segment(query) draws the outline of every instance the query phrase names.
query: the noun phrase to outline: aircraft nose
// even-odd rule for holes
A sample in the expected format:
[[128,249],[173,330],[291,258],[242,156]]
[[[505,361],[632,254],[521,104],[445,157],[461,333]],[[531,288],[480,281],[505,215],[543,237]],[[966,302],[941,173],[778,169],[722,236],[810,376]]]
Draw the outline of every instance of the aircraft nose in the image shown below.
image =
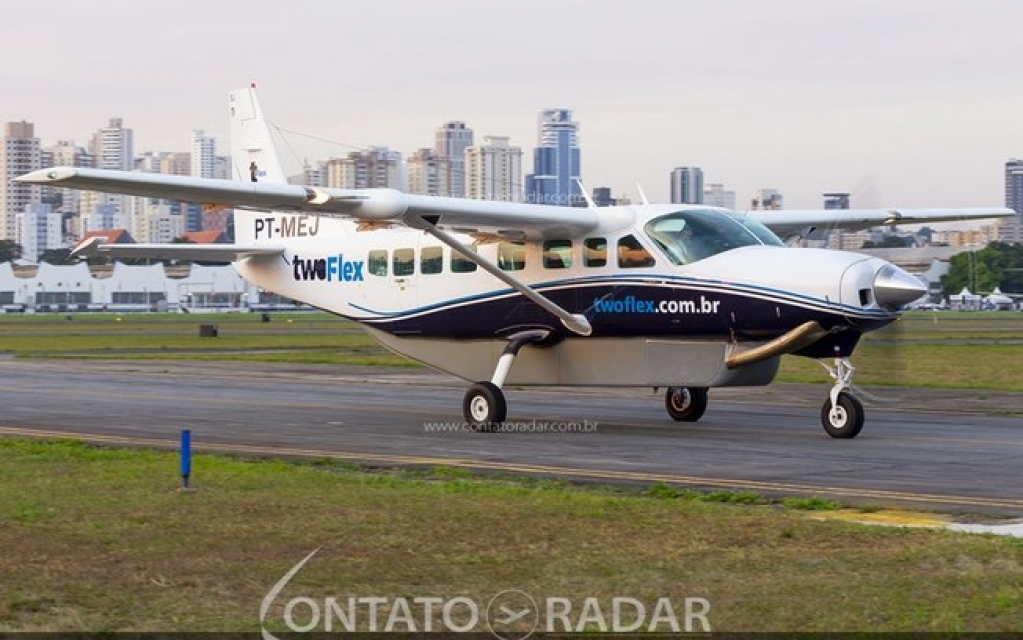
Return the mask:
[[928,289],[920,280],[895,265],[888,264],[878,269],[873,282],[874,299],[879,306],[891,310],[896,310],[926,294]]

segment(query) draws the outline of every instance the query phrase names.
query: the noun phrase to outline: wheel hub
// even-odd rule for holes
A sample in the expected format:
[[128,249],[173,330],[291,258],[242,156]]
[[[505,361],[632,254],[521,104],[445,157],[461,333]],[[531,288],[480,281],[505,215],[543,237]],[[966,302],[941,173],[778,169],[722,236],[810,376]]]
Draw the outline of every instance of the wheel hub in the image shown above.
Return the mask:
[[685,411],[688,409],[692,401],[691,394],[688,389],[683,388],[675,391],[672,395],[672,404],[675,409],[680,412]]
[[487,419],[489,411],[489,405],[485,397],[477,396],[471,401],[470,410],[473,418],[478,421],[484,421]]

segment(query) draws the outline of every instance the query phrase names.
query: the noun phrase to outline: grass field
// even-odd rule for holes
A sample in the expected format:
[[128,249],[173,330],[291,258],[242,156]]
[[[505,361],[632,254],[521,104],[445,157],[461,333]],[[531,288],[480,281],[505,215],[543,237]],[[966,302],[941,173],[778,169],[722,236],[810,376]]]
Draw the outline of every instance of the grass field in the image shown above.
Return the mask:
[[[909,313],[892,326],[864,336],[852,359],[857,369],[856,379],[857,384],[918,387],[994,389],[1023,391],[1023,313],[1009,312],[945,313]],[[824,371],[817,363],[805,358],[784,357],[779,380],[791,382],[821,382]]]
[[[230,314],[208,315],[160,314],[0,315],[0,351],[24,357],[73,358],[122,358],[273,361],[311,364],[420,366],[382,348],[352,322],[321,313],[274,314],[265,323],[259,314]],[[866,335],[852,360],[858,369],[856,383],[921,387],[996,389],[1023,391],[1023,313],[909,313],[892,328]],[[828,376],[818,364],[805,358],[784,357],[779,381],[825,383]],[[220,334],[215,338],[199,337],[200,324],[217,324]]]
[[[523,589],[535,597],[596,598],[607,608],[612,596],[632,597],[649,604],[661,597],[703,597],[711,603],[709,620],[714,631],[764,630],[839,631],[1009,631],[1023,628],[1023,541],[931,530],[882,528],[810,519],[807,511],[773,504],[754,494],[700,494],[661,487],[638,489],[581,488],[554,482],[477,478],[456,470],[370,472],[333,463],[307,464],[198,455],[193,466],[193,492],[177,492],[177,459],[173,453],[98,449],[77,442],[0,439],[0,631],[257,630],[260,602],[274,583],[312,550],[324,546],[279,595],[267,617],[269,629],[283,630],[283,603],[299,595],[313,598],[465,596],[484,603],[501,589]],[[791,506],[828,508],[827,500],[790,501]]]

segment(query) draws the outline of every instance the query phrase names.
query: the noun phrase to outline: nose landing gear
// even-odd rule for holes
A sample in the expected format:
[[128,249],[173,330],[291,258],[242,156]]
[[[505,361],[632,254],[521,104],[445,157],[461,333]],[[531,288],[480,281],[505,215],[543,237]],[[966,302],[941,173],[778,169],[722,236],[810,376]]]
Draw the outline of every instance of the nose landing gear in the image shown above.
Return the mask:
[[829,397],[824,403],[821,410],[821,421],[824,429],[832,438],[850,439],[856,437],[862,429],[864,422],[864,409],[859,400],[849,391],[855,368],[848,359],[835,354],[834,367],[821,363],[835,381],[829,393]]

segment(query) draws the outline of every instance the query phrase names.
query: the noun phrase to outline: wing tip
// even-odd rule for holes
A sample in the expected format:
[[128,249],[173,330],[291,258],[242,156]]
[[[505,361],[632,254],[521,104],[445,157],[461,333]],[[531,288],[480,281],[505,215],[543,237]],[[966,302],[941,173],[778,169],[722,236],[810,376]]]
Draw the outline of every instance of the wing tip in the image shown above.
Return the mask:
[[70,167],[51,167],[53,168],[40,169],[17,177],[13,179],[16,182],[35,184],[44,184],[54,182],[58,182],[72,177],[76,175],[77,169]]

